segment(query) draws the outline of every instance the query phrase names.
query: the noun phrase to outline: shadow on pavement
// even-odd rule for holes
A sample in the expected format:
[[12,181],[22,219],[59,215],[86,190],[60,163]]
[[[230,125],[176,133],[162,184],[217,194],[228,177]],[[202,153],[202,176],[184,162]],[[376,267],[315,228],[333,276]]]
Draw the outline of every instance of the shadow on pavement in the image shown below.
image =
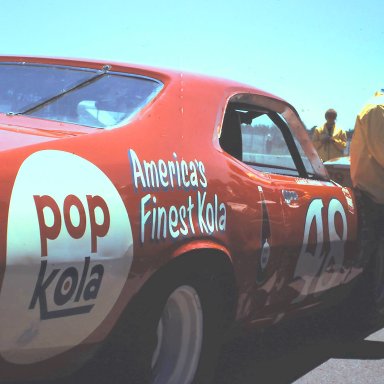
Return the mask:
[[256,333],[238,338],[227,344],[223,347],[216,373],[215,384],[238,384],[271,383],[277,384],[292,383],[331,358],[371,360],[384,359],[384,342],[364,340],[368,335],[382,328],[384,324],[376,324],[368,328],[354,325],[350,321],[340,325],[340,320],[330,316],[321,315],[299,320],[283,325],[275,326],[261,333]]
[[[296,320],[269,328],[262,332],[254,332],[237,338],[223,346],[216,373],[214,384],[253,384],[258,383],[289,384],[294,382],[331,358],[345,359],[376,360],[384,359],[384,342],[365,340],[367,336],[384,327],[384,323],[376,324],[365,328],[350,321],[343,321],[336,315],[320,315]],[[104,378],[93,375],[89,372],[85,372],[85,376],[79,380],[69,377],[65,379],[52,381],[34,381],[33,384],[91,384],[105,383]],[[112,366],[107,368],[105,373],[109,384],[114,383],[122,384]],[[99,362],[105,365],[110,365],[106,362]]]

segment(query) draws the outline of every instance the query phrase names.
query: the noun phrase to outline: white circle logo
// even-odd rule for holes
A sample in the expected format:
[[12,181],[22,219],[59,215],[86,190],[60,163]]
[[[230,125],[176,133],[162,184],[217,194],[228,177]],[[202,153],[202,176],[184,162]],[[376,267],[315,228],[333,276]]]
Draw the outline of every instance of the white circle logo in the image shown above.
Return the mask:
[[111,310],[119,296],[128,276],[133,256],[133,244],[131,226],[125,206],[117,190],[107,176],[93,164],[78,156],[62,151],[47,150],[35,153],[26,159],[20,168],[15,181],[9,206],[6,268],[0,298],[0,328],[8,331],[0,333],[0,352],[3,358],[13,363],[26,364],[41,361],[59,354],[80,343],[99,326]]

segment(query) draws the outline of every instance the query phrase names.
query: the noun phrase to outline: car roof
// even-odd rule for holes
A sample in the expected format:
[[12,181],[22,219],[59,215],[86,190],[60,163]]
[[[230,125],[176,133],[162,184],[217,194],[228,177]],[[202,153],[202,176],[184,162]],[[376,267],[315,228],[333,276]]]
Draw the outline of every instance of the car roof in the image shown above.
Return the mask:
[[21,56],[5,55],[0,57],[0,62],[12,62],[31,63],[51,65],[61,65],[97,69],[101,70],[104,66],[109,65],[112,72],[124,72],[158,78],[160,80],[164,82],[170,82],[184,80],[193,80],[194,82],[203,83],[207,86],[215,86],[219,88],[227,89],[232,88],[238,92],[249,92],[283,101],[288,104],[286,101],[277,96],[250,85],[228,79],[201,74],[180,70],[161,68],[140,64],[125,63],[116,61],[76,58],[55,57],[41,56]]

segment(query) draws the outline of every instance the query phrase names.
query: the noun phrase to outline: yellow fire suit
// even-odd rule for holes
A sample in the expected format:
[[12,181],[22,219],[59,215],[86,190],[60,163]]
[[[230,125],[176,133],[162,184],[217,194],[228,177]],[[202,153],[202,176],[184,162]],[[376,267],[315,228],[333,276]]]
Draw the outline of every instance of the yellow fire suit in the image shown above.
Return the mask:
[[379,204],[384,204],[384,90],[376,93],[374,98],[367,103],[359,114],[356,119],[354,134],[351,143],[350,154],[351,152],[351,177],[353,186],[367,193],[373,201]]
[[[339,128],[335,124],[333,131],[331,135],[328,133],[328,129],[324,123],[322,126],[315,128],[313,136],[313,143],[319,155],[323,162],[333,158],[340,157],[344,155],[344,149],[346,148],[347,138],[345,131]],[[327,142],[323,142],[323,137],[329,137],[330,140]]]

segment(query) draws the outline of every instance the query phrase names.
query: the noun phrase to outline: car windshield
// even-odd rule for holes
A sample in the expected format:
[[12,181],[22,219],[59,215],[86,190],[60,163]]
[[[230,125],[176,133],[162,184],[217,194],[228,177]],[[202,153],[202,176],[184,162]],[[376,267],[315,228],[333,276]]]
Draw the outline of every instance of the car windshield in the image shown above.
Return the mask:
[[106,67],[100,70],[62,66],[56,66],[37,64],[15,63],[1,63],[0,68],[0,112],[11,114],[22,114],[35,117],[98,128],[111,128],[122,125],[127,122],[156,96],[163,86],[159,81],[142,76],[112,72]]

